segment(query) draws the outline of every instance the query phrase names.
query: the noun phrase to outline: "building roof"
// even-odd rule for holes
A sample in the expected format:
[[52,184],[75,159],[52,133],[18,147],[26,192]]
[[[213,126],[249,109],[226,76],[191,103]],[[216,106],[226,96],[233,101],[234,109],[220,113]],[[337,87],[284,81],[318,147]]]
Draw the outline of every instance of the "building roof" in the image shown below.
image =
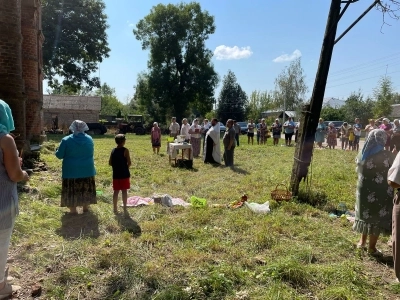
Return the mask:
[[391,118],[399,118],[400,116],[400,104],[395,104],[391,105],[392,107],[392,111],[389,116]]
[[331,97],[328,97],[323,99],[323,107],[328,106],[332,107],[333,108],[339,108],[345,104],[345,102],[346,101]]
[[[279,118],[282,118],[283,116],[283,110],[269,110],[268,111],[264,111],[263,110],[262,115],[268,116],[273,115],[279,115]],[[296,112],[294,111],[285,111],[286,116],[290,117],[294,117],[296,116]]]
[[81,96],[59,95],[43,95],[43,109],[68,110],[77,110],[81,111],[84,110],[88,110],[101,111],[101,97],[95,96]]

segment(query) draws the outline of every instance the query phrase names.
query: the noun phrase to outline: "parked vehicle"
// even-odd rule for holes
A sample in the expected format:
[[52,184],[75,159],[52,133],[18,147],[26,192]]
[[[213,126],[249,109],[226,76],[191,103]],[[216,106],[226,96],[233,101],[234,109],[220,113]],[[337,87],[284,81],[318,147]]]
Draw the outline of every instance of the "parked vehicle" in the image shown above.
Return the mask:
[[241,130],[241,134],[247,134],[247,124],[249,123],[245,122],[238,122],[236,123],[240,126]]
[[123,120],[123,121],[119,123],[119,132],[125,134],[128,132],[134,133],[137,135],[145,135],[144,120],[142,115],[127,115],[127,120]]
[[[99,123],[86,123],[89,129],[90,130],[88,130],[84,132],[90,135],[94,135],[92,134],[99,135],[104,135],[107,131],[107,129],[103,124]],[[72,132],[73,131],[69,130],[69,134],[72,134]]]
[[220,128],[220,132],[225,132],[226,130],[225,124],[224,126],[222,122],[219,122]]

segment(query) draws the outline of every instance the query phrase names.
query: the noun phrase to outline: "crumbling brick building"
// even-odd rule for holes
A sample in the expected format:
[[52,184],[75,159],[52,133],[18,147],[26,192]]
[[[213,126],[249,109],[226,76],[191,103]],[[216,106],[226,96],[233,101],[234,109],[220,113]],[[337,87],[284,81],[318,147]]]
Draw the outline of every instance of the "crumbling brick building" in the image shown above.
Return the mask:
[[41,29],[41,0],[0,0],[0,98],[7,102],[10,106],[13,113],[16,129],[14,133],[20,136],[16,139],[18,147],[22,147],[27,141],[38,140],[42,129],[42,116],[43,92],[42,83],[43,79],[42,64],[42,46],[44,39]]

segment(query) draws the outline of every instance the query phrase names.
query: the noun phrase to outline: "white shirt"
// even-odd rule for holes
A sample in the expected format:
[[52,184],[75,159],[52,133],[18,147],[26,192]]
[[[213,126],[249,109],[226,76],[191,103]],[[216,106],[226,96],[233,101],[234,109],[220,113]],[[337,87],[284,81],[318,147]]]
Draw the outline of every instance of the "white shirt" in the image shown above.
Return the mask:
[[190,130],[190,125],[188,124],[184,125],[186,124],[182,124],[181,129],[180,135],[181,133],[181,135],[185,135],[185,139],[188,140],[190,139],[189,128]]
[[392,165],[388,171],[388,175],[387,180],[391,181],[395,183],[400,184],[400,151],[396,156],[396,157]]
[[[196,138],[201,138],[201,132],[200,134],[201,128],[201,126],[199,125],[192,125],[190,128],[191,132],[192,130],[191,137]],[[195,133],[196,128],[197,129],[200,131],[197,133]]]

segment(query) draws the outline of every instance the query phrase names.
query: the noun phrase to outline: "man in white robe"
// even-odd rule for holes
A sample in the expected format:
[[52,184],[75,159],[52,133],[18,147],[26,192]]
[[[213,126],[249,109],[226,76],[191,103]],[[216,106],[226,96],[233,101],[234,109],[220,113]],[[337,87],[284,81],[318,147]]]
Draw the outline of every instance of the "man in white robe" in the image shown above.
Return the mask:
[[204,159],[204,163],[214,163],[221,164],[221,160],[220,139],[220,128],[218,120],[214,118],[211,122],[212,127],[208,130],[205,139],[204,153],[203,154]]

